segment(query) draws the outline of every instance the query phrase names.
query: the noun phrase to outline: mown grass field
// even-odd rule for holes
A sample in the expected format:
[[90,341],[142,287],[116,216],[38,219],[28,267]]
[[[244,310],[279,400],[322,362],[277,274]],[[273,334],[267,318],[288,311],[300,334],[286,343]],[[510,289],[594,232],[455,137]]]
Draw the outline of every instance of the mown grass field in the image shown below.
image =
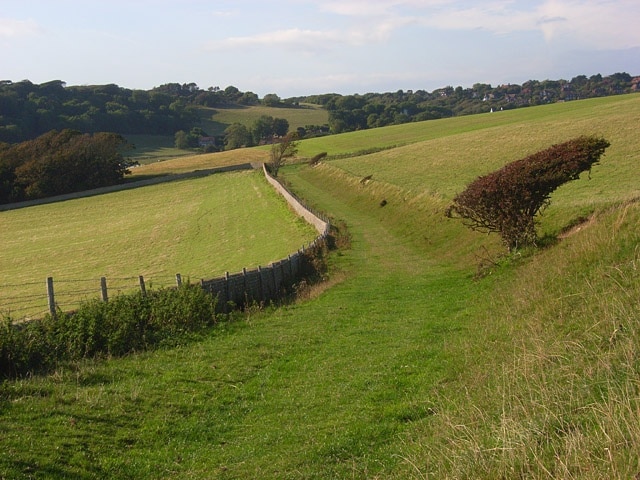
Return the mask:
[[175,139],[173,136],[153,135],[127,135],[126,139],[133,148],[125,152],[125,156],[137,162],[142,165],[150,164],[170,159],[191,155],[194,153],[186,150],[182,150],[175,147]]
[[193,154],[170,159],[160,162],[142,165],[131,169],[131,175],[126,179],[136,180],[151,176],[191,172],[197,170],[205,170],[215,168],[247,163],[261,163],[269,161],[269,151],[264,148],[245,148],[241,149],[207,154]]
[[323,125],[328,123],[328,111],[318,105],[310,104],[302,104],[297,107],[271,107],[260,105],[241,107],[237,106],[232,108],[201,108],[202,127],[209,135],[222,135],[227,127],[234,123],[239,123],[249,127],[261,116],[265,115],[275,118],[286,118],[289,123],[290,131],[294,131],[299,127],[303,127],[307,125]]
[[289,211],[287,205],[266,182],[258,170],[218,174],[203,178],[172,182],[104,195],[4,212],[0,213],[2,224],[0,239],[3,247],[0,253],[0,311],[4,313],[16,311],[17,318],[47,311],[45,279],[53,276],[62,309],[70,310],[84,298],[99,297],[99,277],[105,276],[113,292],[136,289],[138,275],[143,275],[151,286],[160,287],[175,284],[175,273],[194,281],[222,276],[227,271],[233,273],[284,258],[315,238],[315,231]]
[[[348,225],[352,247],[333,254],[328,282],[303,301],[273,310],[257,311],[218,326],[207,336],[188,345],[128,357],[69,365],[51,376],[3,383],[0,390],[0,476],[44,478],[418,478],[563,478],[567,479],[634,478],[640,471],[640,261],[639,142],[632,130],[640,118],[640,96],[624,96],[406,125],[302,142],[301,156],[327,151],[330,155],[400,145],[375,154],[324,162],[313,168],[297,163],[280,172],[299,194]],[[540,249],[506,256],[498,238],[473,232],[443,214],[452,196],[475,176],[574,135],[603,134],[612,144],[591,174],[556,191],[539,227],[546,239]]]

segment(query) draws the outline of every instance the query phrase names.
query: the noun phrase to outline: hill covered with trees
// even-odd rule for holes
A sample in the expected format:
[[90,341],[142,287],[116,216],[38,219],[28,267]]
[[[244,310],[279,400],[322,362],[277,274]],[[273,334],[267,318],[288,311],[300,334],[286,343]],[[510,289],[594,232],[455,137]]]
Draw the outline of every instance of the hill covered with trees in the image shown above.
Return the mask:
[[[308,103],[321,105],[329,111],[329,133],[335,133],[417,121],[464,115],[550,103],[635,92],[639,90],[640,78],[623,72],[605,76],[599,74],[590,76],[580,75],[568,80],[530,80],[521,85],[513,84],[495,86],[478,83],[469,88],[447,86],[430,92],[423,90],[343,95],[332,93],[283,99],[273,92],[261,98],[251,91],[243,92],[234,86],[201,88],[196,84],[167,83],[149,90],[128,89],[114,84],[86,86],[67,86],[65,82],[57,80],[37,85],[27,80],[13,82],[8,80],[0,81],[0,142],[14,143],[35,138],[51,130],[73,129],[85,133],[108,131],[124,135],[135,134],[174,135],[180,131],[189,132],[202,126],[198,108],[264,105],[272,107],[291,106]],[[300,137],[317,135],[319,130],[307,131],[301,129],[297,132]]]
[[521,85],[511,84],[494,87],[489,84],[478,83],[469,88],[447,86],[430,92],[424,90],[408,91],[399,90],[393,93],[369,93],[362,95],[343,95],[329,94],[293,99],[296,101],[321,104],[329,111],[329,125],[332,133],[337,133],[404,123],[496,111],[566,101],[636,92],[640,90],[640,76],[633,77],[627,73],[617,73],[606,77],[599,74],[590,77],[580,75],[570,80],[530,80]]

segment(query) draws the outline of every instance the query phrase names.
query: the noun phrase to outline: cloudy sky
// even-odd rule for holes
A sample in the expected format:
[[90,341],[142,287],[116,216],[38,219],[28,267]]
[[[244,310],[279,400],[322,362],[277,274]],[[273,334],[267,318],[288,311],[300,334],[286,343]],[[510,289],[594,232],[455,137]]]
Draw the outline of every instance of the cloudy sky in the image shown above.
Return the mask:
[[114,83],[124,87],[147,89],[169,82],[196,83],[200,88],[232,86],[259,94],[275,93],[283,97],[333,92],[345,94],[423,89],[429,91],[446,86],[470,87],[475,83],[522,83],[528,80],[570,79],[575,76],[624,72],[640,76],[640,0],[287,0],[276,1],[264,0],[0,0],[0,79],[16,81],[27,79],[35,83],[61,79],[71,85]]

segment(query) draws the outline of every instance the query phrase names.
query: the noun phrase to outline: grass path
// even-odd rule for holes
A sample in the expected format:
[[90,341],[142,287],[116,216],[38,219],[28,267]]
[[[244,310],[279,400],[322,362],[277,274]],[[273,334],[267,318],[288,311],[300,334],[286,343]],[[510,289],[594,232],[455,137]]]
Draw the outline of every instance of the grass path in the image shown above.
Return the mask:
[[[283,358],[268,368],[298,402],[270,415],[263,411],[260,416],[263,423],[273,421],[275,427],[284,421],[286,430],[292,429],[301,441],[299,454],[308,458],[299,473],[320,478],[345,478],[352,475],[358,478],[406,470],[409,465],[403,465],[397,439],[409,434],[413,422],[427,421],[436,408],[441,385],[456,379],[464,365],[464,353],[460,350],[468,334],[466,322],[469,317],[468,288],[470,284],[467,272],[451,269],[427,257],[414,245],[387,228],[372,211],[350,202],[354,199],[338,185],[322,189],[302,172],[287,177],[310,200],[322,208],[337,214],[346,221],[353,236],[352,247],[337,258],[335,267],[348,275],[341,284],[312,301],[275,312],[273,321],[298,321],[294,331],[303,340],[304,350]],[[285,453],[272,446],[274,459]]]
[[[0,473],[10,465],[22,472],[47,471],[54,476],[130,478],[368,478],[378,475],[407,479],[412,466],[403,461],[401,448],[414,426],[427,421],[437,409],[442,386],[456,381],[465,366],[464,340],[468,335],[470,273],[451,268],[423,255],[420,245],[391,231],[373,210],[363,209],[338,183],[325,189],[313,185],[304,172],[290,176],[295,186],[304,185],[306,197],[346,221],[353,236],[352,248],[334,257],[335,266],[343,275],[341,283],[309,301],[250,318],[246,322],[221,326],[211,338],[180,348],[83,366],[77,371],[61,371],[54,381],[18,382],[4,387],[0,431],[4,431]],[[44,439],[42,448],[29,447]]]

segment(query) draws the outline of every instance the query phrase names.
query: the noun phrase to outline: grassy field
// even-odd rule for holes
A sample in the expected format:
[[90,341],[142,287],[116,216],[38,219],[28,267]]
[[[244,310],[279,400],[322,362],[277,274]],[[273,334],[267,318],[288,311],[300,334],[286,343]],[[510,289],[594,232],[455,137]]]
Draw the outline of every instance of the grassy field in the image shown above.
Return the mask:
[[303,127],[307,125],[323,125],[328,123],[328,111],[318,105],[308,104],[302,104],[297,107],[269,107],[261,105],[243,107],[225,108],[202,108],[201,112],[202,118],[202,127],[209,135],[222,135],[227,127],[234,123],[239,123],[249,127],[261,116],[265,115],[275,118],[283,118],[287,119],[289,123],[290,131],[294,131],[299,127]]
[[[343,159],[331,163],[359,177],[375,173],[376,180],[401,186],[413,192],[429,189],[450,197],[460,190],[460,184],[469,183],[478,176],[491,172],[504,164],[543,149],[551,145],[582,135],[604,136],[613,145],[607,151],[607,157],[628,159],[636,155],[636,143],[627,141],[634,133],[634,119],[640,118],[640,103],[637,96],[606,98],[518,110],[505,111],[437,122],[432,129],[424,125],[422,139],[416,126],[411,125],[401,140],[393,131],[384,142],[404,144],[406,146],[361,157]],[[591,197],[601,189],[599,182],[606,181],[621,188],[607,190],[607,196],[614,190],[620,192],[612,200],[620,200],[620,195],[626,196],[630,191],[640,194],[640,184],[634,176],[637,170],[633,161],[621,165],[605,160],[594,172],[593,182],[584,184],[584,195]],[[446,129],[449,125],[459,125],[458,129],[452,128],[434,138],[428,138],[427,133]],[[449,172],[452,170],[463,176],[452,181]],[[605,200],[600,194],[594,201]],[[367,143],[356,142],[364,148]]]
[[251,148],[247,148],[223,152],[182,156],[164,161],[139,166],[131,169],[131,175],[126,179],[135,180],[150,176],[191,172],[197,170],[204,170],[221,167],[246,163],[261,163],[269,161],[269,153],[267,149]]
[[113,292],[135,289],[138,275],[143,275],[151,285],[158,287],[173,284],[176,272],[195,281],[222,276],[225,271],[236,272],[284,258],[315,238],[315,231],[291,213],[282,198],[277,195],[262,177],[262,172],[250,171],[212,175],[204,178],[180,181],[92,197],[4,212],[0,214],[2,220],[0,262],[0,311],[15,310],[20,316],[47,311],[45,278],[53,276],[62,309],[71,309],[80,299],[99,296],[100,276],[106,276]]
[[[117,359],[83,362],[62,368],[52,376],[3,383],[0,387],[0,478],[269,478],[288,479],[363,478],[415,479],[504,478],[625,479],[640,474],[640,302],[640,207],[638,187],[640,139],[630,130],[639,120],[640,96],[625,96],[414,124],[302,142],[303,155],[326,151],[333,154],[404,145],[370,155],[324,162],[313,168],[301,164],[287,167],[280,172],[299,194],[349,226],[352,247],[333,254],[327,284],[311,292],[308,299],[276,310],[254,311],[236,321],[224,323],[193,344]],[[601,133],[613,143],[600,164],[587,176],[558,190],[539,226],[549,236],[542,249],[506,256],[498,238],[475,233],[442,215],[451,197],[476,175],[573,135]],[[587,214],[590,220],[565,232]],[[363,175],[374,175],[365,186],[360,181]]]
[[127,135],[126,139],[134,148],[126,152],[126,156],[142,165],[173,159],[194,154],[186,150],[182,150],[175,147],[175,140],[173,136],[151,135]]
[[[299,127],[303,127],[307,125],[325,125],[328,121],[328,111],[317,105],[303,104],[298,107],[269,107],[260,105],[254,106],[215,109],[206,107],[200,107],[201,127],[209,135],[214,136],[223,135],[225,128],[234,123],[241,123],[249,128],[261,116],[266,115],[276,118],[286,118],[289,123],[290,131],[294,131]],[[185,157],[196,157],[192,151],[175,148],[175,141],[174,136],[150,135],[127,135],[127,139],[135,148],[127,152],[127,156],[144,166],[158,162]]]

